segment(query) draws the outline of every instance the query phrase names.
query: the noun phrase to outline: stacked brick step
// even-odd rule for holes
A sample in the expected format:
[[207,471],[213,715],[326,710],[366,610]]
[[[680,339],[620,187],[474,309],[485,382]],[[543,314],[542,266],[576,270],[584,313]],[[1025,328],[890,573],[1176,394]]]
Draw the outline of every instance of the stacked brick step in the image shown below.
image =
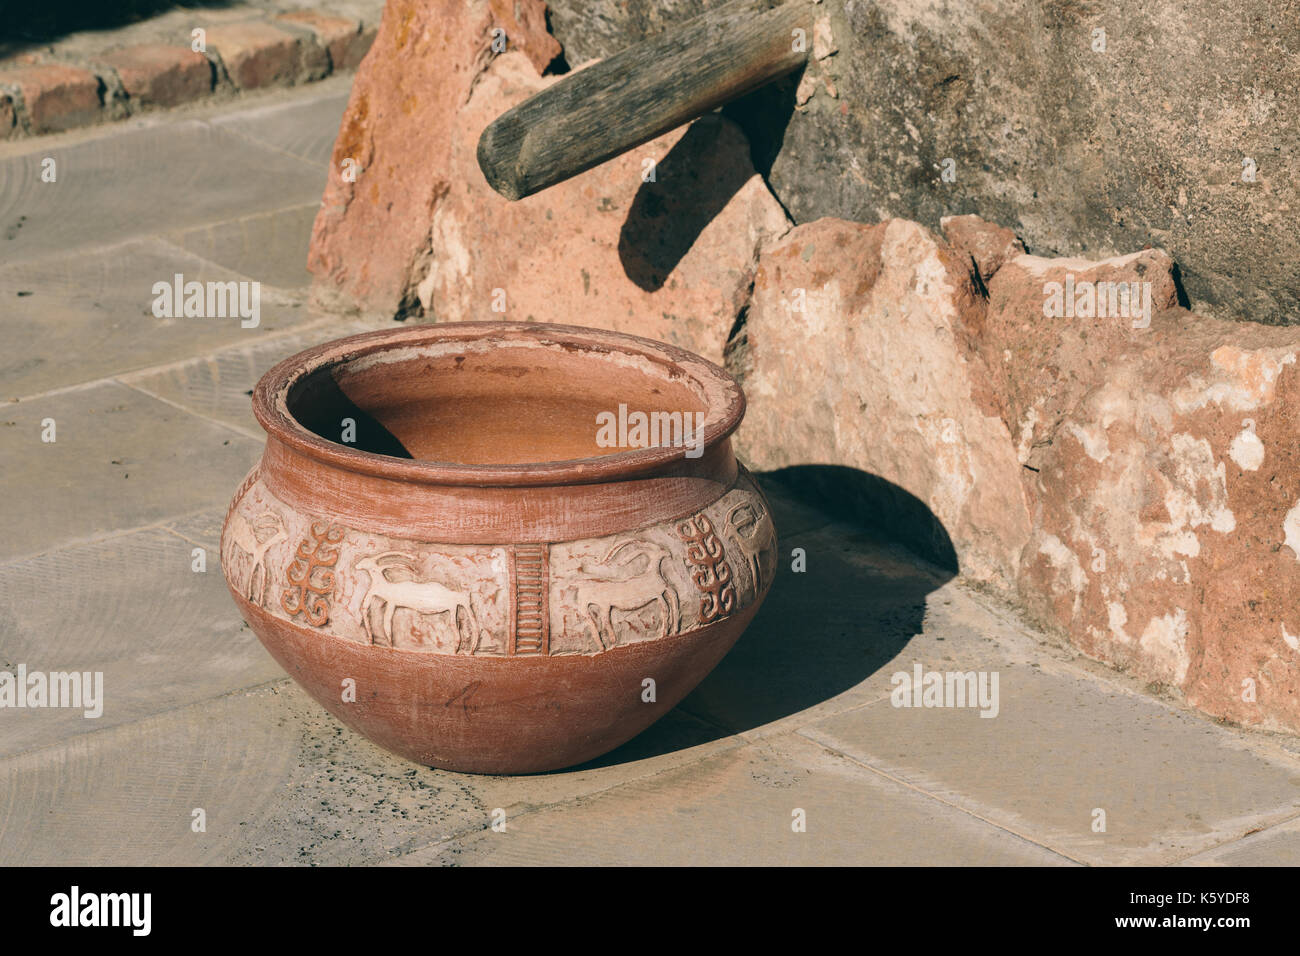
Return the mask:
[[[142,112],[251,90],[311,82],[337,72],[355,69],[373,42],[382,6],[381,0],[350,0],[349,14],[311,9],[268,10],[255,7],[171,11],[151,21],[114,30],[80,33],[43,45],[7,43],[0,47],[0,140],[20,138],[124,119]],[[358,5],[367,12],[364,19],[355,15]]]

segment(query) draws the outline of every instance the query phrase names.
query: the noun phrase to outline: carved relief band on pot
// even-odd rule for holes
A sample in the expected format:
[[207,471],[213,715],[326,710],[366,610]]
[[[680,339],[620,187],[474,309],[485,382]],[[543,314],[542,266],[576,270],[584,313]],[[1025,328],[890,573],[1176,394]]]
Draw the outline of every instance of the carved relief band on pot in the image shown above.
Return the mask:
[[[266,452],[237,495],[225,524],[221,553],[231,593],[268,650],[328,711],[383,746],[427,765],[477,772],[527,772],[559,768],[593,758],[634,736],[677,703],[719,661],[754,615],[776,570],[776,540],[762,492],[736,462],[728,438],[743,417],[744,395],[727,373],[689,352],[635,337],[571,327],[500,323],[466,323],[387,330],[327,344],[288,359],[266,375],[254,391],[255,413],[268,434]],[[704,414],[702,456],[671,446],[614,451],[596,447],[596,414],[621,403],[644,408],[686,409]],[[358,422],[356,445],[333,442],[344,417]],[[357,700],[344,703],[338,689],[346,677],[357,682]],[[656,680],[656,701],[642,701],[642,680]]]
[[687,559],[694,567],[692,577],[702,593],[701,610],[701,620],[707,623],[734,610],[736,598],[731,569],[726,559],[722,543],[707,516],[701,513],[678,525],[677,532],[688,545]]
[[338,558],[338,551],[332,547],[342,539],[342,531],[325,522],[312,521],[309,536],[302,539],[292,562],[285,572],[287,587],[280,599],[281,607],[292,617],[302,614],[310,624],[320,627],[328,621],[331,595],[334,587],[334,573],[332,569]]

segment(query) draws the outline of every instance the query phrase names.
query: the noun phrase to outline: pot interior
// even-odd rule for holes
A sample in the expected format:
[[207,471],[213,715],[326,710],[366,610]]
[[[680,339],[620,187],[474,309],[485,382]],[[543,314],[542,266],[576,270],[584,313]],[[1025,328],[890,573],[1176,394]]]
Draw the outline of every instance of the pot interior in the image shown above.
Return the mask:
[[[562,348],[550,343],[524,341],[506,343],[456,342],[384,350],[313,369],[291,387],[286,398],[288,413],[304,427],[328,441],[377,454],[435,462],[472,465],[509,465],[597,458],[644,446],[634,444],[608,445],[611,434],[620,439],[617,423],[623,406],[623,420],[658,413],[660,439],[646,444],[681,444],[671,439],[673,412],[693,426],[702,421],[707,410],[701,386],[666,359],[661,361],[606,349]],[[355,434],[345,434],[346,419],[355,423]],[[634,441],[642,437],[634,428],[623,430]]]

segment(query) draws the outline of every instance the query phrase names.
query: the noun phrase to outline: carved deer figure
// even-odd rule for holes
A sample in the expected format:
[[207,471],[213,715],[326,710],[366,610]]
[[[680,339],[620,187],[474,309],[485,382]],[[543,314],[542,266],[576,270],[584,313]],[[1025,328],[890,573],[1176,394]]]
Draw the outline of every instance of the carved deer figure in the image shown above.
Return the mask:
[[728,512],[725,531],[729,539],[743,555],[750,570],[755,596],[762,590],[761,555],[769,549],[775,549],[776,541],[774,528],[771,522],[764,522],[765,510],[757,501],[745,501],[736,505]]
[[[615,544],[596,568],[584,564],[580,569],[587,577],[576,585],[577,607],[589,617],[595,642],[602,651],[616,642],[613,620],[613,611],[636,611],[654,602],[661,610],[661,637],[676,632],[680,627],[680,605],[677,593],[664,571],[663,562],[672,560],[672,555],[664,548],[654,543],[626,540]],[[647,566],[639,573],[634,566],[642,556],[648,560]],[[614,564],[615,557],[630,546],[636,548]],[[606,633],[609,637],[609,645],[603,640]]]
[[[384,573],[390,567],[402,567],[414,575],[415,557],[402,552],[393,551],[358,560],[355,565],[356,570],[366,572],[369,578],[369,586],[362,600],[360,611],[364,627],[373,645],[376,641],[369,610],[377,602],[383,602],[382,634],[390,647],[394,646],[393,618],[397,609],[405,608],[421,615],[449,613],[451,626],[457,635],[456,653],[460,652],[463,640],[458,614],[463,608],[471,636],[470,654],[476,652],[478,644],[478,624],[471,606],[469,592],[452,590],[434,581],[392,581]],[[398,558],[403,559],[398,565],[383,563]]]
[[[272,512],[266,512],[254,519],[257,525],[264,525],[272,521],[276,530],[264,540],[259,540],[256,527],[236,511],[231,517],[228,527],[228,533],[232,544],[251,558],[251,563],[246,590],[247,599],[258,606],[264,606],[268,576],[265,561],[266,553],[278,543],[288,539],[288,532],[279,516]],[[260,586],[254,586],[260,568],[261,574]]]

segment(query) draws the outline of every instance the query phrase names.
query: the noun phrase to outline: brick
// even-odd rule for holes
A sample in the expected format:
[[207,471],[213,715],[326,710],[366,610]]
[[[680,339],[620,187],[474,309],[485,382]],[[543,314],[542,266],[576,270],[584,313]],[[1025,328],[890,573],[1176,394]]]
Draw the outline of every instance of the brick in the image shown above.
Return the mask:
[[36,64],[0,71],[0,87],[11,86],[20,89],[32,131],[37,133],[69,129],[96,122],[101,116],[100,80],[88,70],[57,64]]
[[114,68],[131,100],[146,105],[172,106],[205,96],[211,91],[213,83],[212,66],[206,57],[186,47],[156,44],[129,47],[111,52],[101,58],[104,63]]
[[314,34],[319,44],[328,51],[331,65],[335,71],[347,68],[353,56],[352,47],[360,38],[361,25],[359,21],[331,15],[308,9],[300,9],[277,15],[276,20],[308,29]]
[[219,25],[207,29],[207,47],[219,54],[234,85],[241,90],[277,85],[291,85],[306,74],[323,75],[328,69],[323,51],[317,51],[317,56],[302,48],[306,45],[297,35],[268,23],[256,21]]

